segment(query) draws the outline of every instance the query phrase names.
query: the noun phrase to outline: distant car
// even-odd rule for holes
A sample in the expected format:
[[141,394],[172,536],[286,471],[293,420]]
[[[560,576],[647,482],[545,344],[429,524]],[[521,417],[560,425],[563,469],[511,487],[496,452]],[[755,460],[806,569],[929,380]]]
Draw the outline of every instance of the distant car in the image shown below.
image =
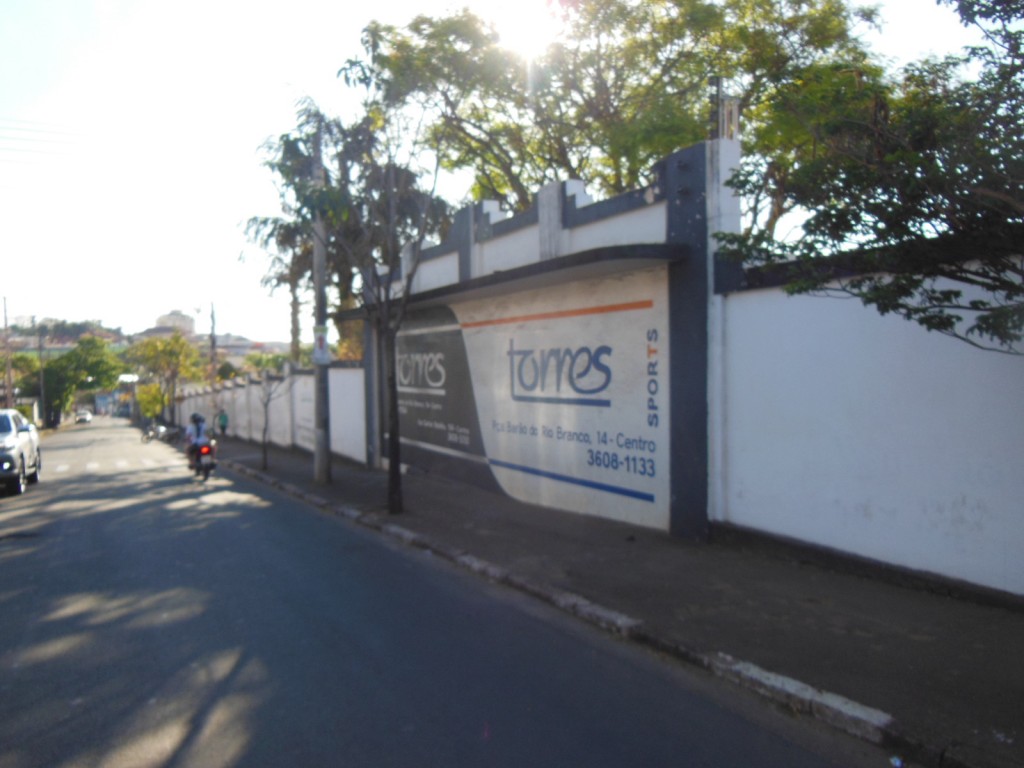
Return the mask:
[[41,469],[41,452],[38,432],[35,426],[15,409],[0,409],[0,479],[4,484],[9,494],[16,495],[24,492],[28,483],[38,482]]
[[93,417],[92,413],[87,410],[81,410],[76,413],[75,422],[78,423],[90,423]]

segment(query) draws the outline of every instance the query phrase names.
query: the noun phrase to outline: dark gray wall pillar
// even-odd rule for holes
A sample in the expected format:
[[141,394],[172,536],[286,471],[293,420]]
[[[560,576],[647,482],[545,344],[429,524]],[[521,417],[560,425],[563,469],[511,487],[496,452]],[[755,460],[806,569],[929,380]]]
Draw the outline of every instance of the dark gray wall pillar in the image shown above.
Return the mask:
[[667,202],[667,242],[683,244],[691,257],[670,264],[668,272],[671,391],[671,481],[670,532],[676,536],[697,540],[706,538],[708,530],[708,393],[707,388],[708,344],[708,228],[706,207],[706,146],[702,144],[674,153],[664,161],[663,180]]

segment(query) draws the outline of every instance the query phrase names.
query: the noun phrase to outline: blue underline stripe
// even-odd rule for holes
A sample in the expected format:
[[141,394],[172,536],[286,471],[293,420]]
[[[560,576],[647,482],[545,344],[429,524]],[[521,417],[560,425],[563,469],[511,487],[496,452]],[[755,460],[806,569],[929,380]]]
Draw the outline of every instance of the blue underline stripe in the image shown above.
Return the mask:
[[494,459],[488,459],[491,465],[562,482],[578,485],[593,489],[625,496],[652,503],[656,500],[654,495],[630,489],[563,475],[535,468],[510,463]]
[[611,399],[603,399],[569,398],[530,396],[512,394],[512,400],[518,402],[523,402],[565,405],[602,407],[606,408],[611,407]]

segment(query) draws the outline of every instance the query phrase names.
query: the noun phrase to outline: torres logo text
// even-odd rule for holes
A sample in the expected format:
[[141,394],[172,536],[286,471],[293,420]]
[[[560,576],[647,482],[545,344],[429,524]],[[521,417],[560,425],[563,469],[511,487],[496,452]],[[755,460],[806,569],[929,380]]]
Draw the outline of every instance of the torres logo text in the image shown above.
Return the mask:
[[445,357],[440,351],[430,353],[409,353],[396,355],[398,386],[401,391],[443,395],[446,380]]
[[513,401],[603,407],[611,407],[611,399],[599,396],[607,390],[612,380],[611,358],[613,349],[605,344],[594,348],[583,346],[577,348],[557,347],[542,349],[516,349],[515,339],[509,339],[508,353],[511,394]]

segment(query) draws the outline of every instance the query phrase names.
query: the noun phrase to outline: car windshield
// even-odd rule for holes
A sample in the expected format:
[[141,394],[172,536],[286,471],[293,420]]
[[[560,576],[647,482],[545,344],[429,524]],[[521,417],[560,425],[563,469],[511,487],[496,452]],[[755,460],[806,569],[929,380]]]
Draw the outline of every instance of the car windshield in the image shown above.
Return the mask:
[[10,418],[7,414],[0,414],[0,433],[8,433],[13,431],[12,424]]

